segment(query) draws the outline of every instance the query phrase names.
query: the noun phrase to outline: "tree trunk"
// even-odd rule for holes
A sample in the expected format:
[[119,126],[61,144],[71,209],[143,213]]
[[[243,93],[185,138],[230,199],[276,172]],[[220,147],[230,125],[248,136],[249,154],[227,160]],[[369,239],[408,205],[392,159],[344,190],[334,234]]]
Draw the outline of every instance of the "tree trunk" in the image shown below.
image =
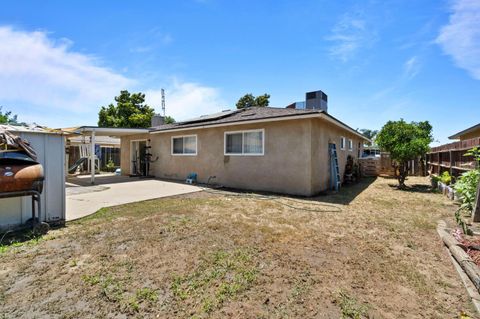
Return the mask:
[[476,222],[480,222],[480,178],[477,187],[476,198],[474,206],[472,216],[473,214],[473,221]]
[[399,187],[400,189],[404,189],[405,187],[405,183],[406,177],[408,173],[408,170],[405,162],[401,162],[398,167],[399,169],[399,173],[397,177],[399,183]]

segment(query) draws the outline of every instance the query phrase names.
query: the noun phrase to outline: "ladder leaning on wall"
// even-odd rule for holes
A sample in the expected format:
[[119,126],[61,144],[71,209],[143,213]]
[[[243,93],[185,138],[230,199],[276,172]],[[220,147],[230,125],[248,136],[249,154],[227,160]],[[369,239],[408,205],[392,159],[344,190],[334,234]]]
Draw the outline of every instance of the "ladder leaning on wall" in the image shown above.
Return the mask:
[[335,189],[333,190],[338,191],[341,184],[340,173],[339,171],[338,160],[337,152],[335,143],[329,143],[330,166],[330,189]]

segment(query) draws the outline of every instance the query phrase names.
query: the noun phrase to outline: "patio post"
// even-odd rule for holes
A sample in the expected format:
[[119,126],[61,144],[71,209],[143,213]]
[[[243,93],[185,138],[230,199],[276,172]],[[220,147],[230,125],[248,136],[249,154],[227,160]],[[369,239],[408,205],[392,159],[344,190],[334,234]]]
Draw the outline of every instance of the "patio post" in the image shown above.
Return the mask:
[[95,129],[92,129],[91,136],[91,149],[90,160],[91,178],[91,184],[93,185],[95,182]]

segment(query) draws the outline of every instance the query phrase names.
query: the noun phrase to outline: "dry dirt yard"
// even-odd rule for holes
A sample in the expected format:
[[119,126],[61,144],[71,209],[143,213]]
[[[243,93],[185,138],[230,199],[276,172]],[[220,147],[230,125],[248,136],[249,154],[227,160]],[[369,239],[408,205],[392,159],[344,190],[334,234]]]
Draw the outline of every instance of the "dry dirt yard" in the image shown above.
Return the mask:
[[340,193],[308,199],[274,198],[244,194],[229,196],[204,192],[188,195],[130,204],[102,210],[95,215],[52,231],[44,237],[0,248],[0,310],[4,318],[340,318],[459,318],[462,311],[474,318],[474,313],[464,288],[435,230],[437,219],[452,217],[455,207],[444,196],[429,192],[427,178],[409,178],[406,184],[413,187],[409,192],[394,189],[395,180],[379,178],[343,188]]

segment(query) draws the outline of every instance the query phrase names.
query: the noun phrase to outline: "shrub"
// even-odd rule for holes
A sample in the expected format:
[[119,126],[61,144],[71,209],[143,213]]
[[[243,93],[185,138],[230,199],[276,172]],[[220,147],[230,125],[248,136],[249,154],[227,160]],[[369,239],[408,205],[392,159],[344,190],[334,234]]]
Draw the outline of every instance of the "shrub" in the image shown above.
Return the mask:
[[452,176],[450,175],[448,171],[446,171],[442,173],[440,177],[440,181],[446,185],[450,185],[452,180]]
[[107,163],[104,169],[105,171],[110,172],[114,172],[116,168],[115,164],[111,158]]
[[461,209],[471,213],[473,210],[474,203],[476,198],[476,192],[480,177],[480,170],[473,170],[462,174],[460,178],[458,178],[454,186],[455,191],[457,192],[462,202]]

